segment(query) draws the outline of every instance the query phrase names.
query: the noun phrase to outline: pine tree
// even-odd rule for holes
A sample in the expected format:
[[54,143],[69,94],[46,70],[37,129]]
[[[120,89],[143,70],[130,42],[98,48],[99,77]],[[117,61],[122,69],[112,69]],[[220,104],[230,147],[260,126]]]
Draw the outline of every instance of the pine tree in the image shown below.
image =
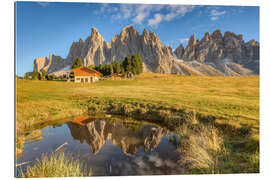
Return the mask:
[[125,70],[125,72],[132,72],[132,64],[130,55],[129,55],[124,59],[123,64],[123,66]]
[[106,76],[110,74],[110,65],[108,64],[107,63],[104,67],[104,75]]
[[123,66],[121,66],[121,73],[124,77],[125,73],[125,70]]
[[32,80],[36,80],[39,79],[39,72],[35,70],[34,70],[32,74]]
[[47,74],[46,72],[47,71],[43,69],[42,71],[41,78],[41,79],[45,79]]
[[134,53],[134,57],[136,66],[136,74],[139,74],[143,72],[143,65],[142,60],[139,54],[137,52],[135,55]]
[[113,64],[115,65],[114,72],[118,74],[121,72],[121,66],[119,62],[117,61]]
[[26,78],[24,79],[29,79],[29,73],[27,73],[29,72],[25,73],[24,77]]
[[92,64],[88,66],[88,68],[93,69],[95,69],[95,65],[93,64]]
[[71,68],[74,69],[75,68],[82,67],[82,65],[83,67],[82,62],[80,58],[75,58],[73,64]]
[[114,72],[113,65],[111,63],[109,66],[109,75],[112,75]]

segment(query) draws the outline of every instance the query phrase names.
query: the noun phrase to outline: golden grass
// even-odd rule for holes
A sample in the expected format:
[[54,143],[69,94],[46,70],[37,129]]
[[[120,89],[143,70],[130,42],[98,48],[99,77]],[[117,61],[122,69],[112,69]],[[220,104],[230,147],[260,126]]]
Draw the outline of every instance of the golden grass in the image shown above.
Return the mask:
[[209,114],[236,121],[249,120],[245,123],[252,123],[258,127],[259,113],[259,76],[239,77],[216,77],[194,76],[187,76],[169,75],[148,73],[144,73],[133,80],[110,81],[110,80],[103,81],[93,84],[80,84],[63,82],[45,81],[28,81],[18,80],[17,87],[17,116],[18,121],[34,118],[45,119],[49,118],[58,114],[61,116],[67,114],[71,115],[76,113],[81,110],[80,102],[92,96],[104,97],[108,96],[113,97],[118,97],[143,99],[151,101],[162,101],[170,104],[199,112],[204,112]]
[[72,158],[72,156],[68,154],[66,154],[62,152],[63,153],[57,153],[49,155],[51,156],[45,155],[44,154],[41,160],[35,160],[38,162],[33,166],[27,166],[26,172],[25,173],[21,170],[19,174],[19,177],[25,178],[44,177],[75,177],[92,176],[92,173],[90,169],[88,173],[83,171],[83,167],[79,160],[77,159]]
[[[189,127],[181,127],[183,131],[187,131],[189,135],[190,141],[195,143],[190,148],[195,152],[188,155],[190,161],[193,161],[194,167],[204,167],[208,173],[214,172],[217,173],[222,172],[226,173],[239,172],[258,172],[259,152],[258,148],[259,136],[259,76],[234,77],[214,76],[185,76],[147,73],[143,73],[134,79],[114,80],[108,80],[102,81],[92,84],[80,84],[69,82],[18,80],[17,82],[16,123],[17,127],[16,131],[22,133],[39,123],[50,120],[74,116],[87,112],[89,107],[88,101],[93,97],[97,97],[101,100],[108,97],[119,101],[119,105],[124,104],[126,100],[130,99],[136,101],[132,106],[133,109],[135,103],[166,106],[177,109],[184,109],[188,112],[193,112],[193,119],[191,119],[191,126],[197,126],[201,128],[201,135],[194,131],[191,131]],[[213,152],[219,153],[223,153],[222,144],[226,147],[228,158],[222,166],[219,162],[219,168],[216,168],[216,161],[211,160],[214,155]],[[215,121],[204,125],[194,117],[198,115],[209,116],[215,117]],[[163,117],[170,116],[174,118],[170,111],[163,110],[158,110],[159,116]],[[132,110],[128,104],[120,108],[126,111]],[[142,114],[146,113],[146,108],[139,108]],[[223,137],[219,139],[218,132],[223,132]],[[197,147],[201,147],[201,151],[196,151]],[[18,145],[23,144],[18,139]],[[203,157],[196,162],[197,157]]]
[[[178,150],[183,153],[181,159],[180,163],[188,164],[190,169],[194,171],[198,170],[201,173],[219,173],[218,165],[219,161],[219,154],[224,152],[224,146],[223,137],[215,127],[211,126],[206,126],[199,124],[201,125],[196,125],[196,131],[192,130],[193,129],[186,130],[185,134],[180,133],[180,137],[185,135],[187,137],[183,143],[186,147],[180,146]],[[226,153],[221,155],[226,157]]]

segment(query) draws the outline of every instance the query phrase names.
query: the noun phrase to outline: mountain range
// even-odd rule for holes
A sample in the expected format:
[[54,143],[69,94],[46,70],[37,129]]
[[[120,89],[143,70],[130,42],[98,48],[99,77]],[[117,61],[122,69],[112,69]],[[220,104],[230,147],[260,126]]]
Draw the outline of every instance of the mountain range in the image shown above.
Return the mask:
[[237,35],[232,32],[225,32],[223,36],[220,30],[214,31],[211,35],[207,31],[201,40],[196,39],[195,35],[192,34],[185,49],[181,43],[174,51],[172,49],[161,42],[157,34],[151,30],[148,32],[145,28],[141,35],[133,26],[126,26],[121,31],[119,35],[115,35],[110,42],[106,42],[96,28],[91,28],[91,34],[84,42],[81,38],[78,42],[73,42],[71,46],[67,57],[65,58],[51,54],[47,57],[39,57],[34,60],[34,70],[39,71],[45,70],[49,73],[55,73],[69,70],[75,58],[80,57],[84,66],[106,64],[115,61],[122,62],[126,55],[138,53],[141,57],[143,61],[143,71],[146,72],[193,75],[229,76],[250,75],[259,75],[259,42],[253,40],[246,42],[243,39],[243,35]]

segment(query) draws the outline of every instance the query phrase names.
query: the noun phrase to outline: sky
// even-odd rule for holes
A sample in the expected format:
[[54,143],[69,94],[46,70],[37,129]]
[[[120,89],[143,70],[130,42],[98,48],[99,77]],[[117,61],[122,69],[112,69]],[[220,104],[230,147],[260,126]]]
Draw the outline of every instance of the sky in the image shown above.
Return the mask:
[[117,35],[126,25],[133,25],[138,31],[141,34],[144,29],[151,30],[157,34],[162,43],[175,49],[181,44],[186,46],[189,38],[193,33],[197,39],[202,39],[206,31],[211,33],[217,29],[221,30],[223,34],[228,31],[243,35],[244,41],[254,40],[259,41],[259,7],[255,6],[223,6],[181,5],[135,4],[109,4],[97,3],[39,2],[18,2],[15,4],[16,20],[16,28],[15,32],[16,46],[16,74],[22,76],[27,72],[33,71],[33,63],[35,58],[40,57],[49,57],[49,53],[66,58],[72,42],[77,41],[81,38],[84,40],[91,34],[91,28],[96,27],[106,41],[110,42],[113,36]]

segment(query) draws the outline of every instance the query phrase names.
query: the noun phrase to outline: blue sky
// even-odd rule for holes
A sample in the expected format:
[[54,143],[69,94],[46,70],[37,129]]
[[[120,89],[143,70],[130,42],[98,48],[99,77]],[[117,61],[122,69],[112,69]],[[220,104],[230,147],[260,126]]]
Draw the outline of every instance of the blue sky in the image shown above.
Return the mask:
[[133,25],[141,34],[143,29],[152,30],[157,33],[161,41],[166,45],[171,46],[174,50],[181,43],[185,46],[190,36],[194,33],[197,39],[201,39],[206,31],[212,33],[215,29],[220,29],[223,33],[227,31],[231,31],[237,34],[243,34],[244,40],[248,41],[253,39],[259,42],[259,7],[249,6],[207,6],[185,5],[160,5],[138,4],[108,4],[86,3],[56,3],[20,2],[16,2],[16,74],[22,76],[26,72],[33,71],[33,62],[36,57],[48,57],[50,53],[61,56],[65,58],[73,41],[78,41],[81,37],[84,41],[91,33],[91,28],[95,26],[107,42],[110,42],[113,36],[120,33],[121,29],[128,25]]

